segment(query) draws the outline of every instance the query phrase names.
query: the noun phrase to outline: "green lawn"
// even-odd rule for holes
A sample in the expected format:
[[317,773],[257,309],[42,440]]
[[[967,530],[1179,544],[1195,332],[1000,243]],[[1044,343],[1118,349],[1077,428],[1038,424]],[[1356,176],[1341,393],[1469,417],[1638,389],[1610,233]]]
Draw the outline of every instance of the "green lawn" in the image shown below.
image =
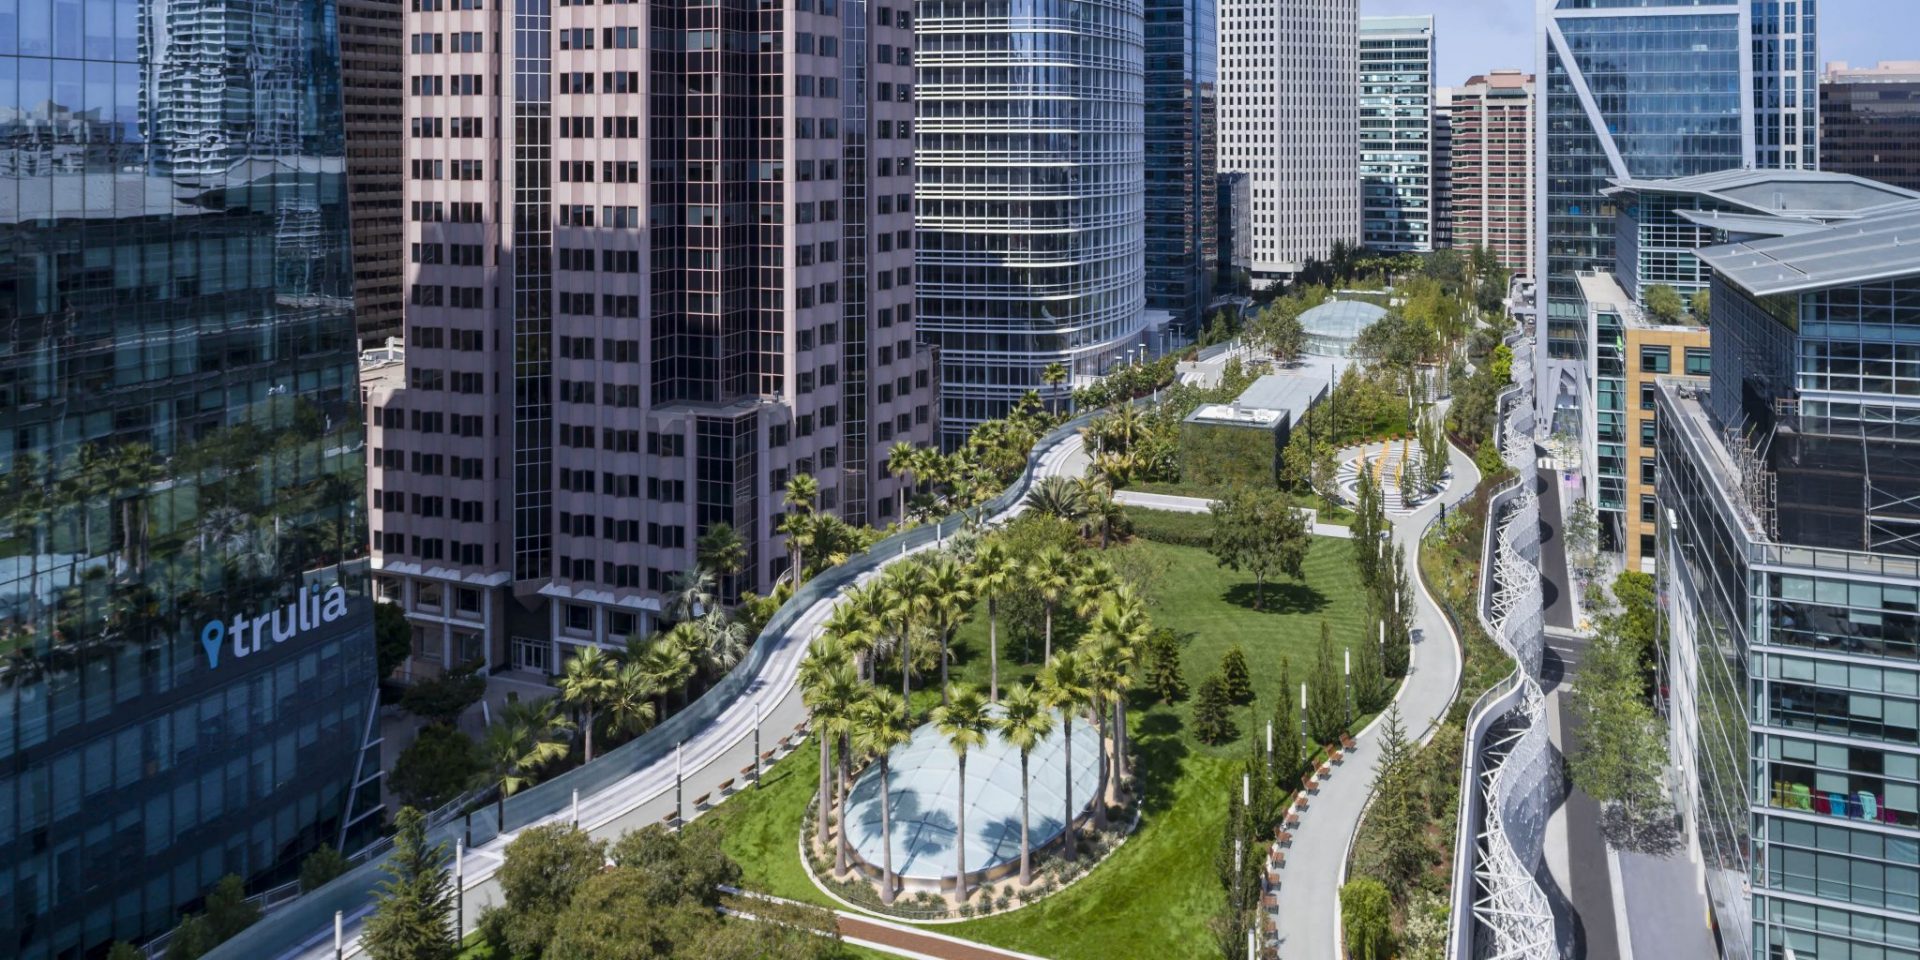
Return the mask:
[[[1208,920],[1225,901],[1213,865],[1239,760],[1249,751],[1249,736],[1262,731],[1279,691],[1279,659],[1292,658],[1294,684],[1303,680],[1324,618],[1339,642],[1355,639],[1363,629],[1364,613],[1347,540],[1316,539],[1306,564],[1307,584],[1269,584],[1266,610],[1252,609],[1253,578],[1220,569],[1204,550],[1143,540],[1116,549],[1141,551],[1164,564],[1150,607],[1154,623],[1172,626],[1187,636],[1183,662],[1191,685],[1197,686],[1229,646],[1239,642],[1248,654],[1259,698],[1249,714],[1241,714],[1239,739],[1219,746],[1202,746],[1187,733],[1191,704],[1162,705],[1137,692],[1130,718],[1143,798],[1142,827],[1108,861],[1067,889],[1014,913],[938,927],[939,931],[1061,960],[1163,960],[1209,952]],[[689,828],[719,831],[726,849],[742,866],[747,887],[824,905],[828,901],[806,878],[795,846],[805,807],[817,786],[817,748],[810,743],[771,769],[762,788],[734,797]],[[986,628],[983,611],[956,639],[956,679],[986,683]],[[1002,688],[1036,671],[1002,629]],[[937,691],[916,691],[916,704],[929,708],[937,699]]]

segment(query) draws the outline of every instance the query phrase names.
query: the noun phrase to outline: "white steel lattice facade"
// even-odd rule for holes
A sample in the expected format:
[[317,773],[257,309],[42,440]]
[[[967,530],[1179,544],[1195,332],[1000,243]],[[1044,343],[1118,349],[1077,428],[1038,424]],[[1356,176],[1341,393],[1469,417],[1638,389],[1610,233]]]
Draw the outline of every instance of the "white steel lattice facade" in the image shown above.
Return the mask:
[[1515,376],[1519,386],[1503,396],[1503,457],[1519,479],[1496,498],[1490,513],[1491,569],[1483,570],[1483,588],[1489,595],[1481,613],[1489,633],[1517,662],[1516,672],[1482,699],[1468,719],[1470,789],[1462,794],[1461,829],[1474,831],[1472,843],[1461,848],[1469,862],[1456,871],[1455,916],[1464,918],[1451,941],[1452,960],[1547,960],[1568,954],[1546,893],[1539,879],[1546,822],[1556,770],[1544,716],[1544,699],[1538,680],[1544,649],[1544,599],[1540,569],[1539,508],[1529,365],[1526,351],[1517,349]]
[[1308,258],[1326,258],[1335,242],[1357,243],[1360,238],[1358,0],[1222,0],[1220,7],[1220,170],[1247,173],[1250,179],[1252,272],[1257,281],[1298,273]]

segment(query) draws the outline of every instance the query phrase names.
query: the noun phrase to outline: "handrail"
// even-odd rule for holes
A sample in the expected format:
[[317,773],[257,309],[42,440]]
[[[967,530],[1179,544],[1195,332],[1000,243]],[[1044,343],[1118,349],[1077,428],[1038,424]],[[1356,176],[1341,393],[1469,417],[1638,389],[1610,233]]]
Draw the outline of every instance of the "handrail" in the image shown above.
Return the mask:
[[[998,517],[1019,505],[1037,480],[1044,460],[1103,412],[1104,408],[1074,416],[1040,438],[1029,452],[1025,469],[1003,492],[971,511],[959,511],[933,523],[914,527],[884,537],[862,553],[817,575],[798,589],[770,618],[745,656],[721,680],[686,707],[647,732],[583,765],[505,799],[503,823],[491,824],[477,814],[471,824],[450,823],[428,830],[428,844],[448,843],[471,834],[476,845],[563,813],[571,804],[575,790],[583,798],[600,793],[669,756],[674,747],[710,725],[748,690],[783,641],[807,612],[859,578],[928,543],[954,535],[978,517]],[[388,853],[382,852],[284,908],[272,923],[258,922],[206,954],[207,960],[261,960],[286,955],[331,928],[336,911],[354,917],[370,905],[372,888],[382,875]],[[1136,406],[1149,400],[1144,397],[1132,401]]]

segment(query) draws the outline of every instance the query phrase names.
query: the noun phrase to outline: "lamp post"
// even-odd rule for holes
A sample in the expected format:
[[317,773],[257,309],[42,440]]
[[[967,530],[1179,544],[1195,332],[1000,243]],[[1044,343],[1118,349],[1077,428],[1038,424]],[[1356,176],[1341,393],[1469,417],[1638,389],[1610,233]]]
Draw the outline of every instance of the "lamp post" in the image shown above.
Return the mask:
[[1351,673],[1351,649],[1343,651],[1345,681],[1347,700],[1347,716],[1350,721],[1353,716],[1355,707],[1353,684]]
[[759,789],[762,777],[761,760],[761,731],[762,721],[761,704],[758,698],[753,701],[754,719],[754,789]]
[[463,931],[464,911],[464,841],[456,839],[454,883],[455,898],[454,925],[457,940]]
[[334,917],[333,934],[335,960],[343,960],[344,953],[343,930],[343,911],[336,910]]
[[675,819],[684,824],[683,783],[683,755],[684,741],[680,741],[675,748],[676,765],[675,782]]

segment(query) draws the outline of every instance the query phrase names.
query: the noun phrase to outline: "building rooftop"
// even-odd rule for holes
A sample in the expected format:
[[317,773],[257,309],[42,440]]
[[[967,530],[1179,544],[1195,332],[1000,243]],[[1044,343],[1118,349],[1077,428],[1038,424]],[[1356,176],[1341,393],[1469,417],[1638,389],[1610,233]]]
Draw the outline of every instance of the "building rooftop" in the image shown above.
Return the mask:
[[1829,63],[1822,78],[1823,82],[1920,82],[1920,61],[1899,60],[1895,61],[1882,61],[1871,67],[1852,67],[1847,61],[1833,61]]
[[1701,249],[1695,255],[1726,279],[1754,296],[1772,296],[1901,277],[1920,275],[1920,205],[1895,213],[1827,225],[1798,235],[1749,241]]
[[1697,196],[1769,217],[1786,217],[1814,221],[1853,219],[1920,206],[1920,194],[1857,176],[1819,171],[1730,169],[1713,173],[1670,179],[1612,178],[1613,186],[1601,191],[1610,196],[1631,192],[1651,192]]
[[1399,32],[1418,32],[1431,33],[1434,28],[1434,17],[1427,15],[1409,15],[1407,16],[1368,16],[1359,18],[1359,30],[1364,33]]
[[1677,214],[1686,220],[1701,226],[1723,231],[1738,238],[1789,236],[1820,229],[1823,224],[1813,220],[1757,214],[1746,214],[1712,210],[1677,210]]

